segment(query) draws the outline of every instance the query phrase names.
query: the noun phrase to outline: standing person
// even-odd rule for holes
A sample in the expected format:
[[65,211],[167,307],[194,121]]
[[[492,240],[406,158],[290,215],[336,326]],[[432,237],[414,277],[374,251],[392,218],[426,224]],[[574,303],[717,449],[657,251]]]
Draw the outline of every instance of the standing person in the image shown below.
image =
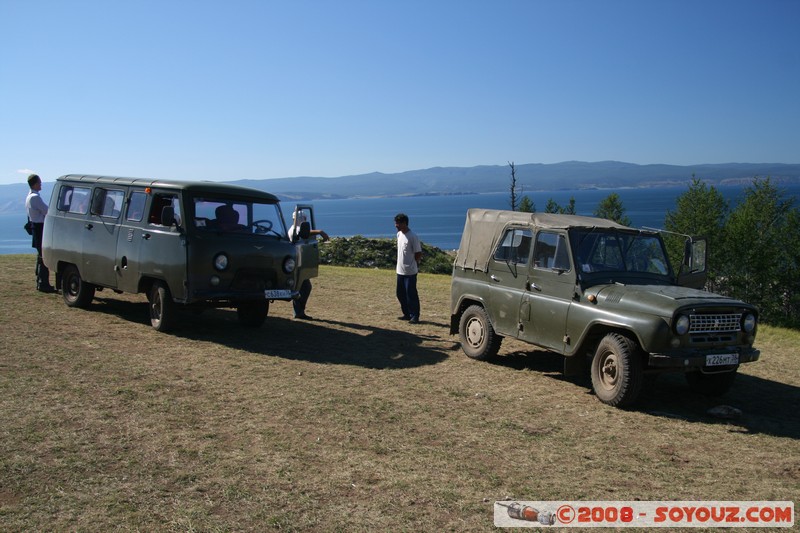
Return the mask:
[[49,271],[42,261],[42,240],[45,217],[48,211],[48,206],[41,197],[40,193],[42,186],[40,176],[31,173],[27,179],[30,191],[26,199],[26,207],[27,215],[33,226],[32,245],[37,251],[36,276],[36,287],[38,291],[49,293],[55,292],[55,288],[49,283]]
[[[305,309],[312,289],[312,285],[310,279],[306,279],[301,285],[300,290],[300,297],[292,302],[294,315],[294,319],[312,320],[312,317],[306,314]],[[295,210],[293,213],[293,223],[289,230],[289,237],[291,242],[295,243],[300,240],[300,226],[303,222],[307,222],[307,218],[302,211]],[[315,238],[319,236],[325,241],[329,240],[329,236],[322,230],[313,228],[310,232],[310,237]]]
[[418,237],[409,227],[409,217],[402,212],[395,216],[395,226],[397,230],[397,262],[396,269],[397,277],[396,294],[401,306],[402,314],[399,319],[408,321],[413,324],[419,323],[420,313],[420,303],[417,288],[417,276],[422,255],[421,243]]

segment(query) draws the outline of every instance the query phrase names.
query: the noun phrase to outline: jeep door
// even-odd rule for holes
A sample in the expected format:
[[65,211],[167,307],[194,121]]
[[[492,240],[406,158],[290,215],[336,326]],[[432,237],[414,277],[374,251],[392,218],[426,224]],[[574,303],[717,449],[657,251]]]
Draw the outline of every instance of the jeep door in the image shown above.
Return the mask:
[[[319,247],[316,237],[305,240],[300,240],[297,245],[298,247],[298,288],[304,280],[318,276],[319,264]],[[314,216],[313,205],[298,204],[293,213],[293,221],[305,221],[309,222],[312,230],[318,230]]]
[[140,249],[146,233],[143,227],[143,222],[148,196],[144,189],[132,189],[129,193],[122,219],[117,243],[118,273],[118,289],[127,292],[138,292],[138,285],[140,277]]
[[510,226],[505,228],[502,236],[489,262],[488,280],[489,286],[488,309],[495,330],[503,335],[517,337],[519,324],[518,316],[523,295],[526,291],[526,284],[528,280],[528,270],[533,232],[529,227]]
[[539,230],[536,234],[533,253],[533,263],[529,272],[527,289],[522,300],[520,311],[520,338],[537,345],[563,353],[565,346],[566,323],[569,310],[575,291],[575,274],[570,255],[567,238],[564,233],[547,230]]
[[116,288],[117,284],[116,259],[116,249],[120,215],[125,197],[125,190],[121,189],[98,186],[94,188],[88,216],[84,225],[82,259],[82,263],[79,267],[80,273],[85,281],[106,287]]

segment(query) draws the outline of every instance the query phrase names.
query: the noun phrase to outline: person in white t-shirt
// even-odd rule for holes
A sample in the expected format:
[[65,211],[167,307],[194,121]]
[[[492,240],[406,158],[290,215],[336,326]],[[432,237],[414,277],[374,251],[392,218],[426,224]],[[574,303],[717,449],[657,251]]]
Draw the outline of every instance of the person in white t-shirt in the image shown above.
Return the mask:
[[420,240],[416,234],[410,230],[408,216],[403,213],[395,215],[395,226],[397,230],[397,262],[396,269],[397,277],[396,294],[401,307],[402,315],[398,319],[407,320],[413,324],[419,323],[420,314],[420,303],[417,288],[417,276],[422,255],[422,249]]
[[30,174],[27,181],[30,189],[30,191],[26,198],[26,207],[27,215],[33,226],[32,245],[37,251],[36,274],[36,287],[38,291],[49,293],[56,292],[56,289],[49,283],[49,271],[42,261],[42,242],[44,222],[49,208],[40,195],[42,187],[41,178],[35,174]]

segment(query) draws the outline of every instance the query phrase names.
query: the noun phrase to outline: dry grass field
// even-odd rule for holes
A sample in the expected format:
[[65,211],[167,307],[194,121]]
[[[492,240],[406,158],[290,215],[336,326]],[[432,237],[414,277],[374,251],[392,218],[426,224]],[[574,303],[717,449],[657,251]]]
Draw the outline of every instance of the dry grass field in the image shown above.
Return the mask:
[[[160,334],[149,327],[145,296],[99,292],[90,310],[67,309],[60,296],[34,293],[33,256],[0,256],[0,528],[4,531],[491,531],[494,500],[794,500],[797,508],[800,491],[800,333],[763,327],[758,336],[763,360],[745,367],[729,395],[715,400],[689,394],[681,376],[664,376],[637,410],[623,411],[600,404],[582,380],[562,378],[560,357],[506,339],[496,362],[468,360],[448,333],[449,277],[421,275],[422,324],[398,322],[392,271],[322,267],[308,306],[314,322],[292,321],[289,303],[275,302],[265,325],[257,330],[240,327],[233,311],[219,310],[186,315],[175,334]],[[742,409],[742,417],[732,421],[715,419],[705,411],[722,403]]]

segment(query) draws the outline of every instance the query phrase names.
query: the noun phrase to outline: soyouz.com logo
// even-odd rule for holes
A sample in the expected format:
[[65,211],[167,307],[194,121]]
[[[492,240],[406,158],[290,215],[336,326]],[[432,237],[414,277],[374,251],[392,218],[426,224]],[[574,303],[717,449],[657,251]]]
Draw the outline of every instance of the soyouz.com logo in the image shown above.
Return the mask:
[[791,528],[794,524],[794,502],[790,501],[496,501],[494,507],[494,526],[501,527],[664,527],[670,528],[681,527],[780,527]]

